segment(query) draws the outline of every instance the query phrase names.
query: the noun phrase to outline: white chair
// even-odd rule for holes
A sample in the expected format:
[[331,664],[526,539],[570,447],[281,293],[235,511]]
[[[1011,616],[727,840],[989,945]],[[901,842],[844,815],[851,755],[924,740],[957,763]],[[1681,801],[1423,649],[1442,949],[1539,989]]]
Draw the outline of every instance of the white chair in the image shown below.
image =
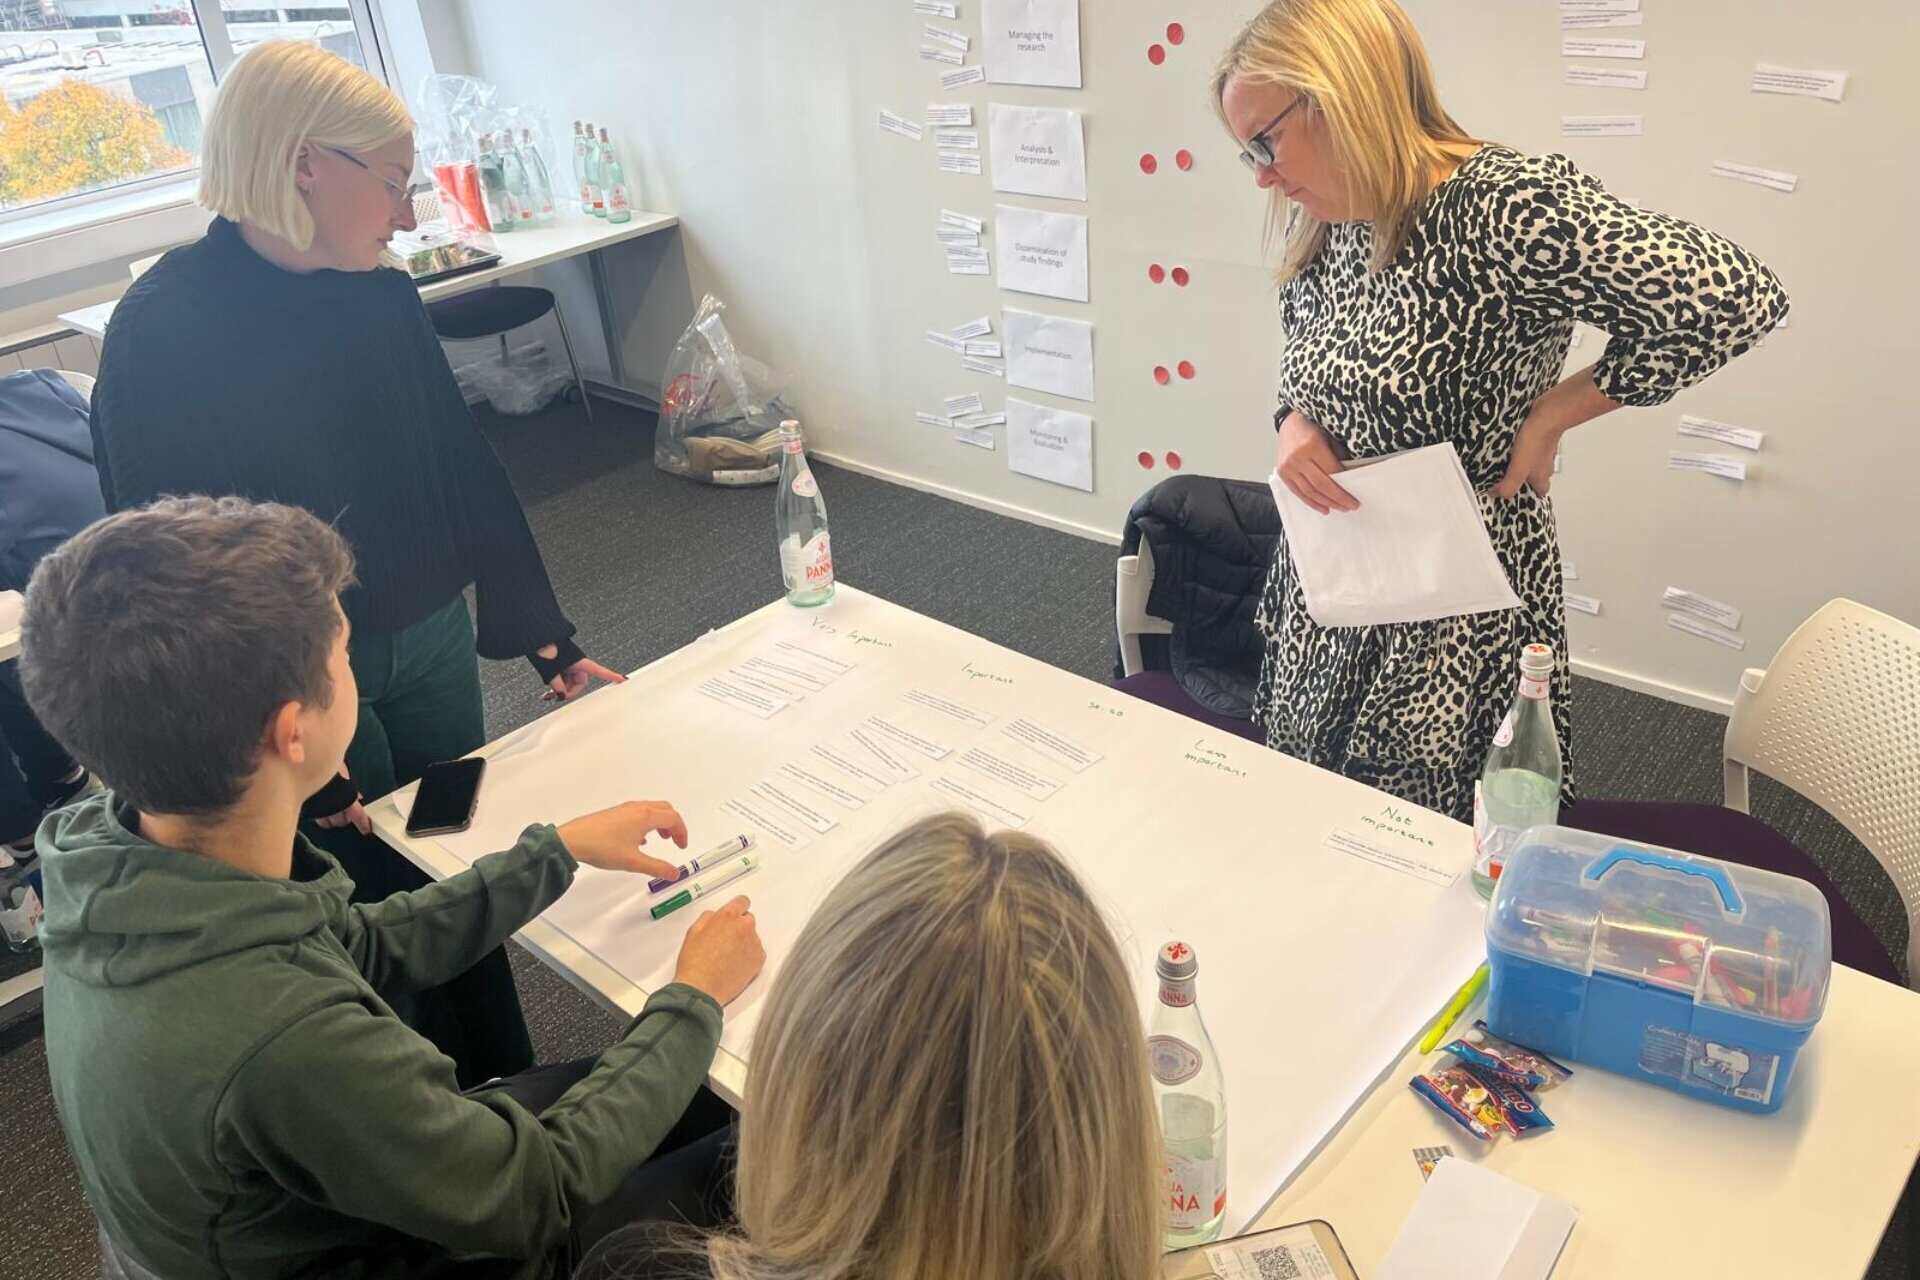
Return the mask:
[[1907,957],[1909,985],[1920,991],[1920,629],[1848,599],[1835,599],[1821,608],[1786,640],[1767,669],[1752,668],[1743,673],[1724,744],[1724,804],[1743,813],[1748,811],[1750,769],[1770,776],[1823,808],[1859,840],[1887,870],[1908,911],[1910,936]]
[[1133,676],[1145,669],[1139,637],[1144,634],[1167,635],[1173,633],[1173,622],[1147,614],[1146,607],[1154,582],[1154,564],[1150,545],[1142,538],[1137,554],[1119,557],[1116,566],[1116,625],[1123,676]]

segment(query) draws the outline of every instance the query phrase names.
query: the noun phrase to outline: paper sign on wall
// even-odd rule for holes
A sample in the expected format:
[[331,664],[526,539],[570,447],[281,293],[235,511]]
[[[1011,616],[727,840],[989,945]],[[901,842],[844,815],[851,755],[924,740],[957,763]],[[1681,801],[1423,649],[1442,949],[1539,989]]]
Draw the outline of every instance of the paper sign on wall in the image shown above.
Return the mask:
[[1081,88],[1078,0],[982,0],[983,54],[988,78],[992,83]]
[[1064,109],[1012,106],[995,103],[989,105],[989,133],[994,188],[999,191],[1080,200],[1088,198],[1083,123],[1079,112]]
[[1008,384],[1087,401],[1094,400],[1093,325],[1089,322],[1005,308],[1003,315]]
[[1006,401],[1008,464],[1012,471],[1087,492],[1093,492],[1092,451],[1092,417],[1010,398]]
[[1088,219],[1083,215],[1045,212],[1008,206],[996,206],[995,247],[1001,288],[1082,302],[1089,301]]

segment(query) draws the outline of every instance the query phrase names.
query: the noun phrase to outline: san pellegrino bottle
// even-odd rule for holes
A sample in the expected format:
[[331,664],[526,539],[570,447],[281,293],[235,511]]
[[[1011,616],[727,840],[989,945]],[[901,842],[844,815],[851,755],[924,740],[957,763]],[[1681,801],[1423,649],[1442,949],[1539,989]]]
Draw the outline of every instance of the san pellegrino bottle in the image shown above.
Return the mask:
[[1495,736],[1475,792],[1474,812],[1475,860],[1471,879],[1482,897],[1490,897],[1508,856],[1516,849],[1521,835],[1532,826],[1557,823],[1563,770],[1560,745],[1551,712],[1549,689],[1555,666],[1554,652],[1548,645],[1536,643],[1525,645],[1520,655],[1518,691]]
[[606,216],[609,223],[624,223],[631,220],[631,201],[622,166],[610,143],[605,127],[600,129],[600,167],[605,194]]
[[498,135],[498,158],[515,226],[522,229],[533,227],[535,220],[535,203],[528,174],[519,149],[515,145],[510,129]]
[[494,134],[489,133],[479,136],[476,166],[486,213],[493,231],[499,233],[518,229],[519,223],[500,158],[494,149]]
[[776,500],[776,529],[782,575],[788,603],[803,607],[818,606],[834,595],[834,574],[826,508],[806,459],[799,422],[789,419],[780,424],[781,467]]
[[584,124],[583,211],[595,217],[605,218],[606,214],[603,177],[601,170],[599,149],[595,140],[595,130],[590,121]]
[[518,154],[526,177],[530,207],[535,225],[551,224],[555,215],[555,203],[551,179],[543,158],[535,145],[529,127],[521,130],[521,143]]
[[1185,942],[1173,941],[1161,948],[1156,963],[1159,994],[1148,1037],[1149,1063],[1164,1145],[1164,1178],[1169,1199],[1165,1244],[1171,1250],[1211,1241],[1221,1231],[1227,1199],[1227,1112],[1221,1063],[1196,1003],[1197,956]]

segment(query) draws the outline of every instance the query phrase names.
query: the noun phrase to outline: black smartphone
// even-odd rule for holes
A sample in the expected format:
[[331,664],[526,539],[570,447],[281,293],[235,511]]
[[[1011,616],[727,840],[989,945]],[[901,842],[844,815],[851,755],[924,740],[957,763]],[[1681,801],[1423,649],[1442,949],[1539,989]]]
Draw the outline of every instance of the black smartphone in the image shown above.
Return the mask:
[[408,836],[428,836],[465,830],[471,823],[477,802],[477,794],[486,763],[483,758],[472,757],[432,764],[424,771],[406,826]]

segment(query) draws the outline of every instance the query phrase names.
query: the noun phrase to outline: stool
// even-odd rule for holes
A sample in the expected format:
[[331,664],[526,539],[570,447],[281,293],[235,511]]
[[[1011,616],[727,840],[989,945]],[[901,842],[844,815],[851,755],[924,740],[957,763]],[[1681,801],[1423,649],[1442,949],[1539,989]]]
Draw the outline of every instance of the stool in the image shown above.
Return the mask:
[[427,311],[436,333],[443,339],[468,340],[499,336],[502,364],[511,364],[507,336],[510,331],[531,323],[551,312],[556,320],[569,366],[589,422],[593,421],[592,405],[579,370],[563,317],[558,310],[552,291],[530,286],[492,286],[428,304]]

